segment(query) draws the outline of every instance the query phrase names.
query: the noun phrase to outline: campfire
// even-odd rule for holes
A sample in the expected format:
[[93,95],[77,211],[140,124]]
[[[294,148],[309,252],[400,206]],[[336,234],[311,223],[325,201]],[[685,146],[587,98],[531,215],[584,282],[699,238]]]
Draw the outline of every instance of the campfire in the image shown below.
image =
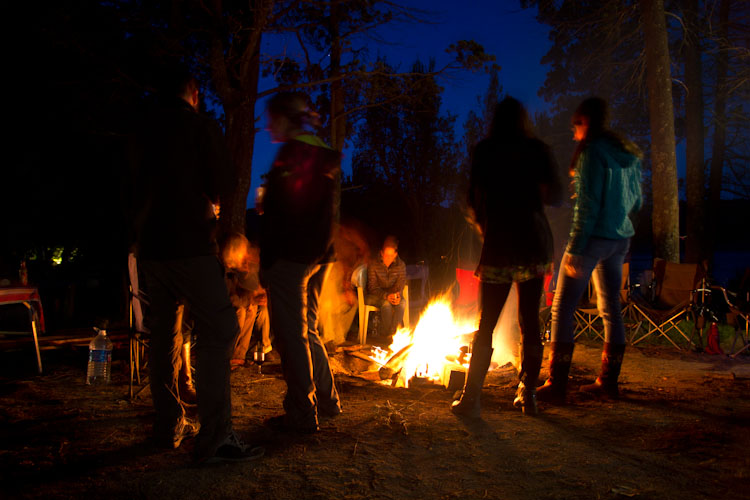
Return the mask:
[[[468,368],[471,357],[470,348],[473,332],[477,329],[479,318],[476,312],[468,314],[461,314],[454,312],[449,295],[444,295],[432,300],[413,329],[400,329],[394,336],[393,341],[387,349],[372,347],[369,357],[379,368],[379,377],[383,383],[389,383],[396,387],[409,387],[415,384],[429,383],[442,385],[446,387],[462,384],[464,374]],[[515,341],[510,339],[517,338],[517,327],[512,326],[515,320],[516,298],[513,292],[495,330],[493,338],[493,366],[500,366],[514,360],[513,345]]]

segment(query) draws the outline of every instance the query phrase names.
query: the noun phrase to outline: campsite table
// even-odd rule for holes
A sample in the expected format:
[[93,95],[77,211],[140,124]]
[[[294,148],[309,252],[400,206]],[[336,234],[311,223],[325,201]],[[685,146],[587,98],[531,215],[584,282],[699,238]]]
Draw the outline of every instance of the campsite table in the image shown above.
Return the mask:
[[[42,367],[38,337],[37,321],[41,332],[45,332],[45,326],[42,305],[38,290],[36,287],[0,287],[0,305],[22,304],[28,309],[31,326],[31,333],[33,338],[36,351],[38,370],[41,375]],[[1,335],[24,335],[30,333],[28,332],[0,331]]]

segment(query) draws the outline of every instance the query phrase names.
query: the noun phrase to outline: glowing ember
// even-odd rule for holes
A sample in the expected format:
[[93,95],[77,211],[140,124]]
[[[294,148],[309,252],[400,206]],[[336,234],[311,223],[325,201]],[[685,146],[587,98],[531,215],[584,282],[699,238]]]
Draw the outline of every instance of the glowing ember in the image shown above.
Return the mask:
[[[413,378],[432,381],[447,386],[451,371],[464,371],[468,368],[470,356],[463,356],[478,326],[478,316],[466,317],[455,317],[449,295],[443,295],[431,301],[421,317],[413,333],[407,329],[401,329],[395,335],[392,343],[386,351],[376,347],[371,358],[383,367],[397,353],[410,346],[401,367],[396,386],[408,388]],[[493,341],[493,360],[496,366],[515,359],[508,338],[517,337],[517,326],[511,326],[516,323],[517,297],[512,292],[508,298],[505,309],[495,330]]]

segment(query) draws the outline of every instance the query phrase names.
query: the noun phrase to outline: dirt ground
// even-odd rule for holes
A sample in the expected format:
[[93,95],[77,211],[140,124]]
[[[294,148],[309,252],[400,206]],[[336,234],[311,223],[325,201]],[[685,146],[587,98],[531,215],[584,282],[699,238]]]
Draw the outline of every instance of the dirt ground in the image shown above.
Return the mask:
[[[483,395],[483,419],[472,421],[459,420],[448,411],[451,393],[440,387],[396,389],[345,374],[353,367],[344,353],[334,355],[345,413],[321,425],[321,432],[308,437],[275,433],[262,426],[265,418],[279,414],[284,387],[277,366],[265,366],[262,376],[251,366],[232,373],[234,425],[246,440],[265,445],[267,456],[255,462],[194,468],[190,464],[190,441],[174,452],[153,448],[148,440],[153,413],[148,392],[132,402],[127,396],[127,363],[116,362],[112,385],[94,388],[84,385],[85,352],[45,353],[45,375],[37,376],[27,370],[27,352],[4,356],[0,374],[1,498],[90,498],[407,499],[543,499],[636,498],[663,499],[750,498],[750,362],[746,356],[738,359],[661,349],[628,349],[622,376],[623,398],[616,402],[590,401],[574,395],[568,407],[541,406],[540,416],[527,418],[511,407],[516,373],[512,367],[499,368],[488,376]],[[593,379],[599,362],[599,344],[577,345],[571,383],[572,389]]]

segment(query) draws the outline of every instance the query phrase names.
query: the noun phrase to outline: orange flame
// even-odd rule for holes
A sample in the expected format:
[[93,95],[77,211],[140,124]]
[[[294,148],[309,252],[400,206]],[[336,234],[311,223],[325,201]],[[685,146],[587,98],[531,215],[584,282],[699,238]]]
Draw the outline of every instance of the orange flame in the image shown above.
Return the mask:
[[[394,353],[411,344],[411,348],[402,366],[397,383],[397,387],[409,387],[413,377],[425,379],[447,386],[451,370],[466,371],[469,362],[459,363],[461,347],[470,345],[474,332],[477,328],[479,319],[475,314],[470,317],[456,317],[452,308],[450,296],[446,294],[432,300],[420,318],[413,332],[407,329],[400,329],[395,335],[392,343],[387,350],[378,349],[373,356],[379,363],[384,364]],[[516,359],[508,337],[513,337],[518,329],[509,323],[517,323],[508,314],[514,315],[517,308],[517,299],[511,293],[493,337],[493,361],[498,365]]]

